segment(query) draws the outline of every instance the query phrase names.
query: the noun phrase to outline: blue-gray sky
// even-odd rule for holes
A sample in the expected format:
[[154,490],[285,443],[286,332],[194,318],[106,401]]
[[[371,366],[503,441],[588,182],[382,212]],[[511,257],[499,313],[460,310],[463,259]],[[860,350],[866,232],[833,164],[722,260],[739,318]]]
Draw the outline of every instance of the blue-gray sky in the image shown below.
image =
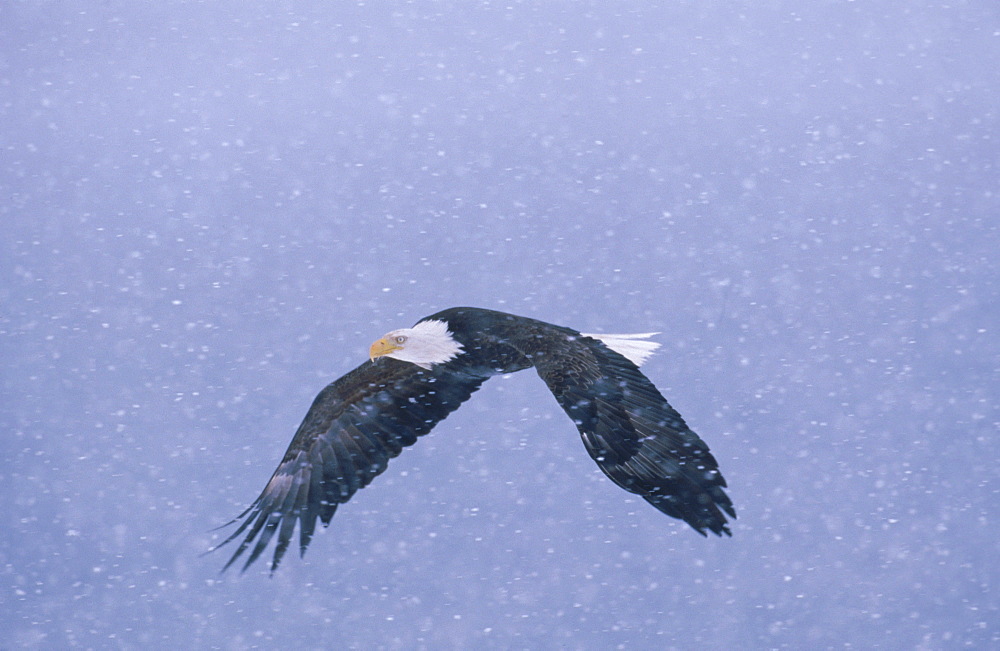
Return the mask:
[[[1000,641],[998,410],[1000,379],[1000,148],[998,126],[1000,19],[995,2],[931,2],[427,3],[71,3],[35,1],[0,6],[0,420],[3,464],[0,468],[0,647],[324,648],[982,648]],[[263,563],[243,575],[218,573],[226,554],[199,555],[262,488],[318,389],[362,361],[373,338],[440,309],[463,304],[506,310],[591,332],[661,331],[664,347],[644,370],[714,450],[739,513],[731,539],[705,539],[611,484],[588,457],[573,426],[532,372],[494,380],[343,508],[301,559],[289,557],[271,580]]]

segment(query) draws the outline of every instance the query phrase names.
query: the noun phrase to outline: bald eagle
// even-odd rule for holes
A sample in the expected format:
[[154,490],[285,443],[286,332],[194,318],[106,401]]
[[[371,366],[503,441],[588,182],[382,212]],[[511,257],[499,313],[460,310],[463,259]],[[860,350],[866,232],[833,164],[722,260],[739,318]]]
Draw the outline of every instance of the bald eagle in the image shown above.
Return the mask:
[[317,519],[328,525],[337,508],[386,469],[387,463],[466,401],[489,377],[534,367],[579,431],[586,449],[601,469],[615,484],[641,497],[667,515],[683,520],[701,534],[731,535],[726,516],[736,517],[733,505],[723,489],[727,485],[707,445],[687,425],[638,367],[660,345],[647,339],[656,333],[629,335],[590,335],[541,321],[486,309],[457,307],[425,317],[410,328],[394,330],[371,344],[369,360],[323,389],[315,399],[276,470],[257,499],[228,525],[243,520],[235,531],[213,550],[247,533],[222,571],[232,565],[252,544],[243,571],[263,553],[272,537],[278,535],[270,571],[275,572],[292,539],[298,522],[300,555],[304,554],[314,532]]

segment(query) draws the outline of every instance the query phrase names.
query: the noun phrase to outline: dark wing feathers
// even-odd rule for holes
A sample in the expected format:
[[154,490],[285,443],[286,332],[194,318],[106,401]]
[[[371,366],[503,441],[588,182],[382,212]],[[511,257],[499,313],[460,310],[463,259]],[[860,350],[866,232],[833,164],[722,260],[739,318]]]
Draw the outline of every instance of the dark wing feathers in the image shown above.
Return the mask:
[[304,553],[314,532],[317,518],[327,526],[338,507],[386,469],[388,461],[429,431],[475,392],[485,379],[444,365],[428,370],[389,358],[380,358],[377,363],[367,362],[328,386],[318,395],[292,440],[281,462],[258,499],[232,522],[243,520],[236,530],[216,548],[221,547],[248,532],[224,568],[228,568],[253,544],[252,549],[243,566],[243,571],[263,553],[271,539],[277,534],[277,542],[271,566],[272,572],[277,568],[291,541],[298,521],[300,555]]
[[[577,427],[588,451],[605,474],[620,487],[638,495],[668,515],[684,520],[700,533],[730,534],[726,516],[736,517],[731,501],[723,490],[727,486],[707,445],[693,432],[636,365],[601,342],[565,328],[499,313],[479,325],[494,327],[492,334],[466,349],[482,358],[476,365],[458,360],[427,369],[386,357],[367,362],[325,388],[314,401],[267,486],[251,506],[229,524],[240,521],[238,528],[216,548],[244,536],[224,570],[249,550],[243,571],[263,553],[273,537],[277,540],[270,571],[276,570],[299,525],[299,552],[303,555],[314,533],[317,519],[328,526],[337,508],[386,469],[388,461],[429,431],[475,392],[490,373],[520,370],[532,364]],[[489,312],[464,309],[442,313],[450,318],[469,318]],[[481,334],[479,326],[464,329]],[[482,374],[464,369],[481,368]]]
[[564,345],[551,347],[555,350],[536,360],[536,368],[560,404],[578,427],[587,450],[607,476],[624,489],[641,496],[662,512],[685,521],[700,533],[730,534],[725,514],[736,517],[731,501],[723,490],[726,484],[708,447],[686,424],[655,387],[632,362],[593,339],[568,337]]

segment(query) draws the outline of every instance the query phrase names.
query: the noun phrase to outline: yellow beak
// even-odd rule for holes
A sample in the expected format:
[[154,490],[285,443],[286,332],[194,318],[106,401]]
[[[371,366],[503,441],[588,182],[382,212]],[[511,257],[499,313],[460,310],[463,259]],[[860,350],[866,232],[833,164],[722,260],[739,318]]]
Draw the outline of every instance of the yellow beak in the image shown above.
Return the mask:
[[402,347],[389,341],[385,338],[380,338],[373,343],[370,348],[370,359],[373,361],[378,358],[386,355],[401,349]]

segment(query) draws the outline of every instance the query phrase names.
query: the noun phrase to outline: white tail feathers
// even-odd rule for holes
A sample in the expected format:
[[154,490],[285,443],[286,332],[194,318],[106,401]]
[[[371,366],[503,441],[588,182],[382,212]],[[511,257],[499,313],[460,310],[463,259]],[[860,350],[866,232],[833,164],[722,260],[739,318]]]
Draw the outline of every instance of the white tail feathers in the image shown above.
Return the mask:
[[655,331],[650,333],[626,334],[596,334],[580,333],[584,336],[599,340],[616,352],[633,362],[636,366],[640,366],[660,347],[661,343],[645,340],[660,333]]

